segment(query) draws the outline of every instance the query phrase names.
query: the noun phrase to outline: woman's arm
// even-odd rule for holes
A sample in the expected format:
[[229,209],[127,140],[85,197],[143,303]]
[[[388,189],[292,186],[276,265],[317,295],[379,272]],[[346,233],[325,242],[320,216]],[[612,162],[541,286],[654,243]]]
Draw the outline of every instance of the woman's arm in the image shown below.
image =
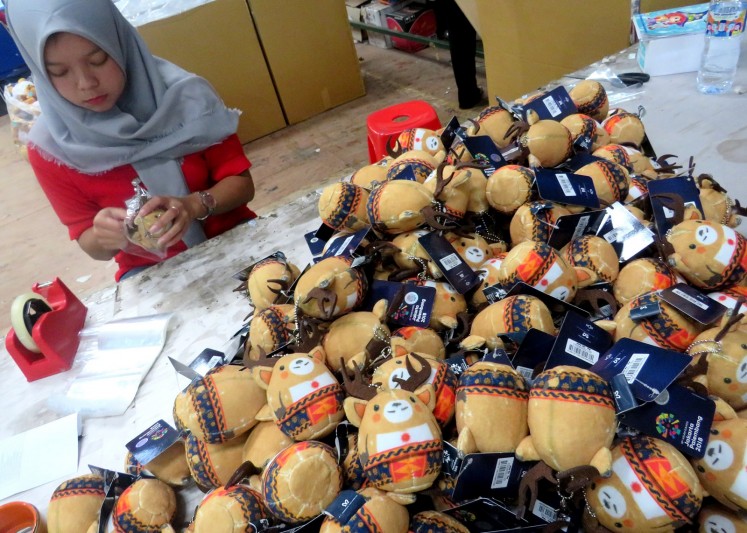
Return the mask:
[[128,243],[124,231],[124,222],[126,215],[126,209],[120,208],[104,208],[94,216],[93,226],[84,231],[77,240],[80,247],[92,258],[98,260],[110,260]]

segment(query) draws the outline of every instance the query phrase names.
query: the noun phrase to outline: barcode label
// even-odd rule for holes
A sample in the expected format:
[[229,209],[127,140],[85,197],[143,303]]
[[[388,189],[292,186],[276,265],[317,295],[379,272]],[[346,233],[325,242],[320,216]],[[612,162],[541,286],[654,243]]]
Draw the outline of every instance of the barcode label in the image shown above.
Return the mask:
[[672,293],[677,295],[696,306],[704,310],[708,310],[708,305],[700,301],[681,290],[677,288],[672,290]]
[[530,368],[521,366],[517,366],[516,369],[525,379],[530,380],[531,380],[533,374],[533,370]]
[[625,232],[624,228],[616,228],[602,236],[606,239],[609,243],[620,242]]
[[511,471],[513,466],[514,458],[512,457],[498,459],[491,484],[491,489],[497,489],[504,488],[508,486]]
[[543,102],[545,106],[550,113],[552,117],[558,116],[561,112],[559,107],[554,100],[552,96],[549,96],[545,98],[544,97]]
[[638,354],[633,354],[628,362],[625,366],[622,372],[628,384],[632,384],[636,380],[638,375],[643,367],[649,356],[649,354],[640,353]]
[[453,253],[449,255],[442,258],[440,262],[444,269],[448,271],[460,265],[462,261],[461,260],[457,253]]
[[532,513],[539,518],[549,523],[555,522],[557,517],[557,513],[555,509],[539,500],[536,500]]
[[583,234],[589,223],[591,216],[582,216],[579,220],[575,228],[573,233],[572,240],[580,238]]
[[569,179],[567,174],[563,173],[557,173],[556,176],[557,180],[561,187],[564,194],[569,197],[572,196],[576,196],[576,193]]
[[569,354],[580,359],[581,359],[590,364],[595,364],[600,356],[599,352],[583,345],[572,339],[568,339],[565,350]]

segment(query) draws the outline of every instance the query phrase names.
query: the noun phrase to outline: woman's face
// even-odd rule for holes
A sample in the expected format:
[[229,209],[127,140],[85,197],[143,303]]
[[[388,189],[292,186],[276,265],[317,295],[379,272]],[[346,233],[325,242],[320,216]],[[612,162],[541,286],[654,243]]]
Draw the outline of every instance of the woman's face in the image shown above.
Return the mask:
[[46,71],[54,87],[60,95],[73,104],[92,111],[99,112],[107,111],[114,106],[124,90],[125,76],[118,64],[103,50],[89,40],[77,35],[63,32],[51,36],[46,42],[44,56]]

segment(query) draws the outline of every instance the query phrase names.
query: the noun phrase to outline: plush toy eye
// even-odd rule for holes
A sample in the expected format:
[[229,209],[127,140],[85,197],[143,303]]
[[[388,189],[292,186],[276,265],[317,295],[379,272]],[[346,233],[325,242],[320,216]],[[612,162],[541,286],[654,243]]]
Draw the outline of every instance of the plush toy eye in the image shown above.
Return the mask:
[[711,429],[710,433],[713,435],[718,435],[719,433],[720,432],[716,429]]
[[724,383],[729,384],[733,381],[729,378],[727,377],[725,378],[724,379]]
[[690,249],[695,249],[696,247],[696,245],[694,244],[692,244],[690,245],[689,246]]
[[375,411],[379,411],[380,408],[379,405],[375,404],[373,407],[374,412]]
[[697,470],[702,473],[706,472],[705,471],[705,470],[701,465],[697,465]]
[[618,522],[617,522],[613,525],[618,528],[622,528],[623,527],[622,523]]
[[411,396],[409,398],[412,403],[414,404],[415,402],[415,398]]
[[402,361],[401,360],[397,360],[396,363],[397,365],[401,365],[402,363]]
[[285,367],[284,365],[280,365],[279,368],[279,370],[283,371],[284,369],[285,371]]

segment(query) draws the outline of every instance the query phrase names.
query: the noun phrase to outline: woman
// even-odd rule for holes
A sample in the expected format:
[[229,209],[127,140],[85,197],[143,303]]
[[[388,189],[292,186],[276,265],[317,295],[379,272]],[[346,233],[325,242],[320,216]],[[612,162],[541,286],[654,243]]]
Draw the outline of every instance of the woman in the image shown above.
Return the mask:
[[133,26],[128,23],[110,0],[5,0],[9,30],[31,71],[42,112],[29,135],[29,161],[54,210],[83,250],[96,260],[115,259],[118,264],[117,281],[157,262],[159,258],[128,242],[125,231],[126,200],[134,195],[132,181],[139,177],[152,197],[139,212],[142,216],[160,207],[166,210],[151,229],[152,234],[169,227],[158,240],[167,258],[256,216],[246,205],[255,195],[249,164],[236,134],[239,111],[227,109],[207,81],[151,54]]

